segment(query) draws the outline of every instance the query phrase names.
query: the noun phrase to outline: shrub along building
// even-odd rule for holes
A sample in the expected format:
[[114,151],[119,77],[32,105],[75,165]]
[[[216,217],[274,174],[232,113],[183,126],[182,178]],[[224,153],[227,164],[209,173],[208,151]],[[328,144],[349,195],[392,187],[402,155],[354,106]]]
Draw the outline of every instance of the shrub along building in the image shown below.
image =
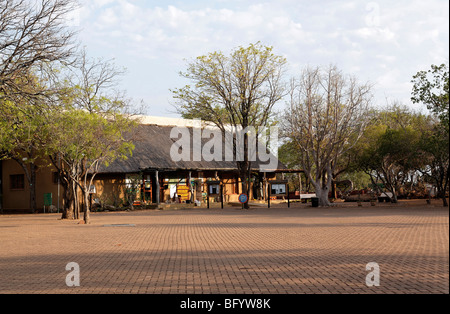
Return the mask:
[[[196,161],[192,159],[175,161],[171,153],[177,149],[177,138],[173,134],[174,128],[185,127],[192,135],[198,126],[198,121],[194,120],[148,117],[143,117],[139,126],[133,134],[133,141],[135,148],[132,156],[125,160],[117,160],[107,166],[103,167],[95,177],[92,193],[92,202],[115,207],[119,207],[130,202],[136,204],[193,203],[220,202],[223,194],[223,202],[238,202],[238,195],[243,192],[236,161],[212,160],[203,160]],[[23,170],[15,161],[6,160],[0,163],[0,198],[2,208],[6,210],[27,210],[29,202],[29,191]],[[48,207],[50,203],[59,209],[62,205],[62,189],[59,185],[56,170],[42,163],[37,172],[36,191],[38,208]],[[283,164],[276,159],[276,168],[261,171],[259,161],[252,161],[251,174],[250,200],[266,200],[268,196],[267,187],[268,180],[276,180],[277,173],[290,172]],[[191,147],[195,146],[195,137],[191,137]],[[208,138],[201,138],[202,145],[208,142]]]

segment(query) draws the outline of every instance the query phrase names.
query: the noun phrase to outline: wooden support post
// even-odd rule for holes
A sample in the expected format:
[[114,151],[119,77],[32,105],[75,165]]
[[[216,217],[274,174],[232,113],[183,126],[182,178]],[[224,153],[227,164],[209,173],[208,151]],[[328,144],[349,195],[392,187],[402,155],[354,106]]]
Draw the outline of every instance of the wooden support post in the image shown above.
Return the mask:
[[264,194],[263,196],[265,201],[267,198],[267,183],[266,172],[264,172],[263,180],[264,186]]
[[190,170],[189,172],[189,176],[188,181],[189,179],[189,183],[188,187],[189,185],[190,197],[190,203],[193,203],[194,197],[194,193],[192,184],[191,180],[192,182],[192,174]]
[[207,186],[207,194],[206,192],[207,196],[207,208],[209,209],[210,208],[209,203],[209,184],[205,185]]
[[299,192],[301,195],[302,191],[302,181],[301,174],[299,171],[298,175],[299,183]]
[[146,201],[145,196],[145,177],[143,171],[141,174],[141,180],[142,184],[140,186],[141,199],[144,203]]
[[157,170],[155,172],[156,193],[155,198],[156,196],[156,201],[157,205],[160,205],[160,189],[159,178],[159,174]]
[[287,182],[286,186],[287,188],[287,192],[288,204],[288,208],[290,208],[290,202],[289,189],[289,185]]
[[223,209],[224,202],[223,201],[223,183],[221,180],[220,185],[220,193],[221,205],[221,209]]

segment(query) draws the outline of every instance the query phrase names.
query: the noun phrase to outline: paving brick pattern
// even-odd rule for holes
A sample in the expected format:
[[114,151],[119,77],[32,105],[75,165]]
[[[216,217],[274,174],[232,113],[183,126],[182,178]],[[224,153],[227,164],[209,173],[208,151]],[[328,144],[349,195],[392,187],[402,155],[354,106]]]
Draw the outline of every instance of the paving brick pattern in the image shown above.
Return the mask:
[[[305,204],[293,204],[289,209],[285,205],[247,210],[233,208],[217,209],[153,210],[116,213],[91,213],[92,225],[81,225],[76,221],[61,221],[58,214],[20,215],[0,215],[0,293],[59,293],[182,294],[261,294],[396,293],[417,294],[428,293],[449,294],[449,208],[434,206],[407,207],[403,206],[337,206],[333,208],[313,208]],[[80,267],[80,287],[66,286],[66,264],[76,262]],[[380,286],[366,286],[366,265],[370,262],[377,262],[380,268]]]

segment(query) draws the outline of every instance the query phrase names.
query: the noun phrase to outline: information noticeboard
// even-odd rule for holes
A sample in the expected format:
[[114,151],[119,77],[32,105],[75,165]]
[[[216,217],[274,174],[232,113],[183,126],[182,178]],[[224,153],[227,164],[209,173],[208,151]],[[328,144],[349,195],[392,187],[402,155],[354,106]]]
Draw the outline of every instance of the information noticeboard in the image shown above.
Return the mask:
[[223,197],[222,192],[223,194],[221,183],[220,181],[207,181],[207,199],[206,197],[207,204],[207,208],[209,208],[209,201],[210,196],[213,196],[216,200],[219,195],[221,206],[222,209],[223,207]]
[[274,182],[270,182],[270,195],[277,196],[287,196],[287,181],[272,181]]
[[212,195],[218,195],[220,192],[220,185],[216,184],[213,184],[209,185],[209,194]]
[[270,209],[270,200],[273,195],[275,200],[277,196],[279,196],[286,197],[288,206],[289,208],[290,206],[289,192],[288,181],[286,180],[282,180],[278,181],[270,181],[269,184],[268,199],[267,197],[268,202],[268,206]]
[[221,191],[220,190],[220,181],[209,181],[207,182],[208,186],[208,194],[211,195],[219,195]]
[[44,206],[51,206],[52,204],[52,193],[45,193],[44,196]]

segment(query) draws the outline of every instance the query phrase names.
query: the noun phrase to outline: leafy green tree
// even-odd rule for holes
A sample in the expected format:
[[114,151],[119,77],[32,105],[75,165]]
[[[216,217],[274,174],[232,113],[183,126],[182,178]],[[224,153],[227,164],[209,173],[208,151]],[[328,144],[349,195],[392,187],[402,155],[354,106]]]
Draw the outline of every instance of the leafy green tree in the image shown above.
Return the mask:
[[441,198],[443,202],[443,206],[448,206],[446,195],[446,192],[448,188],[449,178],[449,139],[448,134],[445,129],[437,125],[430,130],[422,133],[420,145],[420,153],[423,163],[418,169],[437,189],[437,196]]
[[40,142],[39,138],[42,131],[40,127],[42,119],[40,115],[33,114],[34,108],[31,106],[22,107],[21,110],[14,106],[4,106],[1,114],[4,125],[4,129],[8,129],[7,133],[9,138],[5,141],[9,142],[9,147],[4,147],[4,156],[16,161],[23,169],[29,186],[30,196],[30,209],[33,213],[37,210],[36,203],[36,177],[37,167],[36,162],[38,158],[42,156]]
[[44,76],[44,69],[55,63],[70,63],[75,50],[74,40],[76,32],[66,26],[65,19],[69,13],[77,7],[77,1],[69,0],[46,0],[34,1],[12,0],[0,0],[0,158],[10,158],[18,162],[23,169],[30,188],[30,207],[32,211],[36,211],[36,173],[37,167],[35,163],[40,154],[41,136],[45,124],[41,124],[43,104],[53,95],[54,91],[47,84],[43,84],[38,78]]
[[449,105],[449,68],[445,63],[440,65],[431,65],[431,69],[427,71],[419,71],[413,78],[412,101],[415,103],[422,103],[426,105],[428,109],[439,118],[440,123],[436,124],[431,131],[423,134],[422,149],[425,154],[424,158],[428,161],[427,167],[423,174],[430,178],[434,183],[438,190],[438,194],[442,197],[444,206],[448,206],[446,198],[446,192],[448,188],[449,176]]
[[396,104],[393,106],[377,112],[358,143],[354,148],[355,156],[355,161],[358,168],[371,176],[372,184],[376,185],[381,182],[386,189],[393,194],[392,201],[397,203],[398,191],[405,183],[410,181],[415,171],[423,165],[423,158],[420,153],[421,137],[424,132],[429,129],[432,124],[432,119],[422,114],[413,112],[410,108]]
[[443,126],[445,126],[448,133],[449,121],[449,70],[448,65],[444,64],[440,65],[431,65],[431,69],[427,71],[420,71],[415,75],[413,77],[412,83],[414,83],[413,87],[411,100],[415,103],[424,103],[432,112],[438,116]]
[[[84,219],[87,224],[90,220],[89,195],[94,179],[100,168],[119,158],[126,158],[131,155],[134,146],[130,137],[125,135],[131,132],[138,122],[130,113],[131,102],[111,89],[116,86],[117,76],[121,74],[110,61],[88,59],[84,52],[80,59],[78,72],[62,81],[60,88],[59,101],[58,106],[54,107],[49,120],[49,129],[46,150],[53,164],[57,169],[63,184],[65,202],[63,212],[63,218],[69,219],[78,218],[81,205],[84,205]],[[82,192],[82,199],[78,200],[78,190]]]
[[1,109],[0,114],[1,114],[0,125],[0,160],[9,157],[9,152],[13,147],[13,140],[12,142],[14,128],[13,130],[14,121],[13,123],[11,113],[13,104],[9,101],[3,100],[1,105]]
[[[36,199],[36,175],[38,167],[36,162],[43,157],[43,148],[46,129],[45,114],[47,97],[35,95],[33,98],[17,95],[9,101],[7,98],[0,99],[0,122],[1,137],[0,148],[0,158],[7,158],[16,161],[22,168],[29,186],[30,198],[30,209],[33,213],[37,210]],[[28,86],[28,91],[45,89],[43,82],[35,75],[29,77]]]
[[389,129],[383,134],[379,140],[375,151],[372,156],[377,163],[378,161],[378,166],[373,169],[386,188],[393,194],[393,202],[396,204],[399,188],[405,184],[409,178],[410,172],[415,170],[418,161],[417,156],[417,149],[420,137],[420,132],[410,127],[395,130]]
[[[80,189],[83,197],[82,202],[84,205],[84,219],[87,224],[90,220],[89,195],[95,177],[101,166],[106,165],[118,158],[126,158],[131,155],[134,147],[131,141],[125,140],[123,136],[125,132],[129,130],[132,122],[116,113],[115,120],[109,120],[96,113],[92,113],[77,109],[61,111],[53,116],[53,123],[51,127],[50,143],[47,146],[50,152],[54,151],[52,159],[55,163],[60,162],[60,172],[64,178],[74,190],[72,196],[76,198],[76,187]],[[65,218],[70,218],[72,214],[67,212],[68,208],[65,209]]]
[[[283,57],[273,54],[273,48],[264,46],[258,43],[243,47],[239,47],[233,50],[228,57],[221,52],[215,52],[200,56],[188,64],[186,71],[179,74],[194,83],[172,91],[174,96],[177,101],[176,106],[178,112],[184,117],[199,118],[213,123],[225,134],[227,126],[242,130],[252,127],[258,132],[262,128],[268,126],[274,105],[284,97],[286,89],[283,80],[283,76],[285,69],[286,61]],[[248,157],[249,147],[249,135],[244,132],[243,149],[243,161],[236,160],[242,184],[242,190],[248,193],[250,187],[249,183],[251,163]],[[236,150],[236,138],[233,142],[234,150]]]

